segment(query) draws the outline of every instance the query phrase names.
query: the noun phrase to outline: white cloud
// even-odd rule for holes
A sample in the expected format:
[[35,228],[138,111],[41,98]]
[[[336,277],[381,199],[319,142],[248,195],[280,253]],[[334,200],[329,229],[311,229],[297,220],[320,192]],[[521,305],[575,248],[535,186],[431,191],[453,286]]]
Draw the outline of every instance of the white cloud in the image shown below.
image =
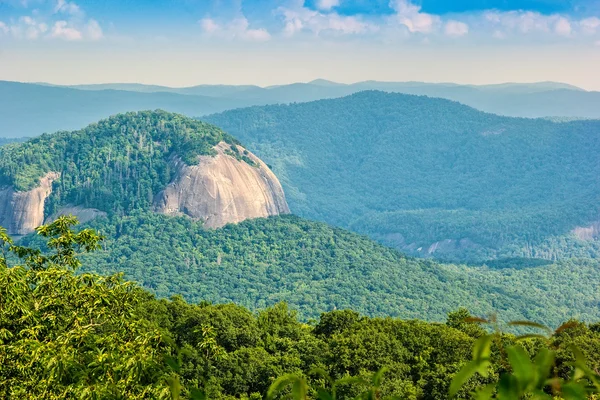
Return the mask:
[[500,26],[509,31],[517,31],[521,33],[528,33],[537,31],[546,32],[550,31],[550,18],[539,13],[528,11],[510,11],[506,12],[488,11],[483,16],[486,21],[494,25]]
[[318,8],[322,10],[330,10],[334,7],[339,6],[340,2],[339,0],[318,0],[317,5]]
[[495,30],[492,36],[497,39],[504,39],[506,36],[507,35],[503,32],[499,30]]
[[579,24],[584,34],[592,35],[596,33],[600,27],[600,18],[594,17],[590,17],[579,21]]
[[334,12],[324,13],[301,6],[292,8],[279,8],[278,12],[283,16],[285,25],[283,30],[284,36],[291,36],[304,30],[309,31],[318,35],[322,32],[330,32],[338,34],[360,34],[374,31],[378,29],[376,26],[365,22],[359,17],[355,16],[343,16]]
[[99,40],[103,38],[103,31],[99,24],[96,20],[92,19],[91,18],[88,22],[86,29],[87,33],[87,37],[91,40]]
[[40,22],[29,16],[23,16],[10,26],[6,26],[6,33],[10,33],[14,37],[20,39],[25,39],[34,40],[40,37],[48,30],[48,26],[44,22]]
[[571,24],[567,19],[563,17],[559,17],[556,21],[554,25],[554,29],[555,33],[561,36],[570,36],[572,31]]
[[51,38],[63,39],[69,41],[73,41],[82,40],[83,36],[81,32],[73,27],[69,27],[67,21],[61,20],[63,21],[57,21],[54,25],[50,34]]
[[285,22],[284,33],[285,36],[292,36],[303,29],[304,25],[304,24],[300,18],[295,18],[293,17]]
[[205,18],[199,21],[202,29],[205,33],[211,34],[217,32],[220,28],[220,27],[213,19],[209,18]]
[[441,18],[436,15],[421,12],[421,7],[411,3],[409,0],[392,0],[389,5],[397,12],[393,18],[403,25],[412,33],[430,33],[440,24]]
[[75,2],[66,0],[35,0],[36,3],[45,4],[47,7],[42,7],[31,10],[31,14],[22,16],[17,19],[12,19],[8,24],[3,22],[0,26],[0,33],[7,33],[15,39],[39,40],[37,39],[57,39],[71,41],[88,40],[97,41],[104,37],[103,31],[97,20],[90,18],[86,18],[84,12]]
[[254,29],[249,28],[249,21],[244,17],[240,17],[230,21],[226,24],[220,24],[210,18],[205,18],[199,21],[199,22],[204,33],[210,36],[217,36],[229,39],[240,39],[248,41],[252,41],[261,42],[270,40],[271,36],[269,32],[264,28]]
[[65,0],[57,0],[54,10],[55,13],[63,13],[73,15],[77,15],[81,13],[82,12],[79,6],[73,2],[69,2]]
[[510,34],[545,34],[556,35],[566,37],[576,37],[578,33],[582,33],[590,35],[595,34],[600,27],[600,19],[596,17],[591,17],[578,21],[568,17],[567,15],[554,14],[548,15],[530,11],[513,11],[501,12],[493,10],[484,12],[482,16],[483,27],[487,26],[492,28],[494,32],[494,36],[500,36],[505,37]]
[[468,34],[469,30],[469,26],[463,22],[452,20],[450,20],[446,23],[444,31],[447,36],[456,37],[460,37]]

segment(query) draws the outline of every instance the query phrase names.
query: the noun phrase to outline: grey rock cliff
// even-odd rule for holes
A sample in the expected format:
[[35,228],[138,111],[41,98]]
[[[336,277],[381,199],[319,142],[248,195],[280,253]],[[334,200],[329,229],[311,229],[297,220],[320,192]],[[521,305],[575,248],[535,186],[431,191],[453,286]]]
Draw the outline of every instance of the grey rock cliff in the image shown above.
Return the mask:
[[237,146],[238,152],[247,156],[255,165],[250,164],[231,155],[231,146],[221,141],[215,148],[217,156],[200,156],[199,165],[189,166],[180,161],[176,161],[178,171],[174,179],[167,188],[155,196],[154,203],[155,211],[169,215],[185,215],[203,221],[207,227],[213,228],[220,227],[228,223],[236,223],[248,219],[290,213],[283,190],[277,178],[267,166],[257,157],[240,146]]
[[46,200],[52,191],[52,182],[58,178],[59,174],[55,172],[50,172],[40,179],[40,186],[29,191],[19,192],[14,191],[12,187],[6,187],[0,188],[0,225],[6,228],[9,234],[18,235],[24,235],[32,232],[44,222],[44,205]]

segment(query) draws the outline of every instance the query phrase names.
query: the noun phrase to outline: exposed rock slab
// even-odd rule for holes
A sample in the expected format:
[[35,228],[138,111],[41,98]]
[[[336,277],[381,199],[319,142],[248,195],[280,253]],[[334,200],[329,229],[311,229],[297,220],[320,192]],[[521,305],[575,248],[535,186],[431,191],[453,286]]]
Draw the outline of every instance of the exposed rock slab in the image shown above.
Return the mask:
[[58,217],[66,215],[72,215],[76,217],[80,223],[85,223],[90,221],[98,217],[108,216],[106,212],[96,209],[90,208],[86,208],[79,206],[68,205],[68,206],[63,207],[55,213],[54,213],[46,219],[45,223],[49,223],[55,221]]
[[581,240],[588,240],[588,241],[596,239],[600,237],[600,221],[597,221],[586,227],[577,227],[572,230],[572,233]]
[[202,220],[207,227],[214,228],[230,223],[236,223],[248,219],[290,213],[280,182],[270,169],[257,157],[240,146],[236,146],[239,153],[249,158],[254,166],[233,156],[231,145],[221,142],[215,148],[217,156],[199,156],[199,165],[189,166],[179,160],[175,161],[178,171],[174,179],[167,188],[154,197],[154,205],[155,211],[169,215],[186,215],[195,219]]
[[52,182],[59,178],[59,174],[55,172],[50,172],[40,179],[40,186],[29,191],[17,192],[11,187],[0,188],[0,225],[6,228],[9,234],[16,235],[25,235],[32,232],[44,222],[44,205],[46,200],[52,191]]

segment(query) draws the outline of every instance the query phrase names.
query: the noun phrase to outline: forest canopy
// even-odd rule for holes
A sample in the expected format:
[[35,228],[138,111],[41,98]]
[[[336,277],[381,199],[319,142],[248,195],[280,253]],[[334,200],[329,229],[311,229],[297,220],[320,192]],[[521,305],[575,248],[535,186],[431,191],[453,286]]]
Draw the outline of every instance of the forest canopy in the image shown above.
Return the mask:
[[[443,321],[448,313],[464,305],[479,316],[501,310],[505,319],[529,319],[555,327],[565,320],[575,317],[589,322],[600,319],[596,292],[600,281],[600,265],[596,260],[574,259],[547,265],[526,265],[527,260],[514,259],[489,267],[442,264],[429,260],[411,258],[364,237],[345,230],[293,216],[283,216],[250,220],[213,230],[205,229],[202,224],[185,217],[170,217],[149,212],[136,212],[128,216],[97,219],[84,225],[98,231],[106,238],[100,250],[81,257],[84,262],[83,271],[103,274],[123,272],[126,278],[137,282],[161,298],[167,298],[177,294],[194,303],[206,300],[218,303],[234,302],[255,311],[286,301],[304,322],[334,309],[352,308],[364,315],[416,318],[432,321]],[[24,245],[39,247],[44,244],[35,235],[21,240]]]
[[[324,399],[320,386],[332,391],[330,380],[337,384],[335,399],[349,399],[375,392],[383,398],[393,395],[407,400],[448,398],[450,391],[457,392],[458,398],[471,398],[474,390],[493,393],[496,384],[501,395],[505,379],[513,379],[512,391],[540,389],[546,397],[553,391],[579,390],[568,399],[585,399],[585,383],[588,378],[594,383],[600,366],[600,327],[571,320],[550,335],[522,338],[504,332],[490,337],[465,308],[449,313],[444,324],[392,318],[369,318],[350,310],[336,310],[321,314],[319,319],[308,324],[298,320],[296,313],[283,302],[254,313],[236,304],[187,303],[180,297],[159,300],[117,275],[108,276],[76,271],[82,266],[79,254],[97,249],[103,238],[90,228],[76,232],[71,229],[76,221],[73,217],[62,217],[53,223],[37,229],[50,251],[45,253],[15,244],[4,231],[0,231],[0,394],[2,398],[156,399],[249,399],[272,398],[274,390],[290,379],[308,384],[307,395]],[[530,365],[534,362],[545,369],[527,375],[516,367]],[[553,376],[556,384],[537,379]],[[306,399],[294,394],[295,399]]]
[[573,256],[571,249],[588,245],[583,240],[566,247],[556,243],[570,235],[572,228],[586,226],[600,218],[600,164],[596,161],[600,147],[600,121],[573,121],[559,123],[544,119],[511,118],[485,113],[449,100],[374,91],[366,91],[342,98],[286,105],[271,105],[232,110],[202,118],[217,125],[241,140],[274,169],[285,189],[291,210],[297,215],[351,229],[414,255],[473,262],[503,257],[539,257],[553,260]]

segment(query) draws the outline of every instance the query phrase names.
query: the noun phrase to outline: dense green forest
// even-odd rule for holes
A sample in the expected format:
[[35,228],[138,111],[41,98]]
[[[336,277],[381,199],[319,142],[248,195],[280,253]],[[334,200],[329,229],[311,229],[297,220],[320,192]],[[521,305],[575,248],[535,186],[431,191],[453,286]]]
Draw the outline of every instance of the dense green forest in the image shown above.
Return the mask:
[[[464,200],[487,211],[430,209],[411,212],[370,211],[356,230],[364,230],[383,241],[392,239],[384,232],[403,226],[405,240],[430,242],[450,236],[454,230],[466,232],[462,255],[496,257],[485,266],[452,265],[410,258],[354,233],[292,216],[249,221],[212,231],[187,218],[172,218],[151,213],[152,197],[172,179],[171,158],[177,155],[192,165],[199,154],[211,154],[215,143],[236,141],[217,127],[166,112],[142,112],[115,116],[79,131],[45,135],[22,144],[11,144],[0,147],[0,182],[22,190],[31,188],[48,170],[61,173],[45,206],[47,215],[66,203],[107,210],[107,217],[88,223],[107,237],[102,250],[86,257],[84,271],[122,273],[164,299],[179,293],[188,301],[234,302],[255,311],[286,300],[305,321],[327,311],[349,307],[367,316],[390,316],[442,321],[447,313],[463,305],[482,315],[500,309],[507,319],[530,319],[556,326],[572,316],[588,322],[600,318],[596,289],[600,279],[598,262],[588,259],[597,251],[585,242],[539,235],[538,251],[525,254],[513,250],[523,232],[533,241],[535,232],[555,230],[558,218],[565,224],[584,215],[578,204],[556,211],[551,188],[543,199],[533,199],[529,193],[519,200],[497,191],[498,203],[509,203],[506,210],[493,210],[494,200],[481,189],[470,194],[458,190],[449,197],[456,204]],[[374,206],[377,196],[383,200],[384,180],[374,181],[370,195],[363,181],[355,180],[354,190],[364,190],[363,198],[337,198],[336,222],[343,225],[350,208]],[[434,196],[423,188],[413,188],[413,195],[397,193],[405,188],[391,190],[384,202],[390,208],[397,201],[418,205],[417,189],[422,190],[422,200],[434,202]],[[323,184],[323,193],[336,194],[339,187],[350,187],[339,179],[325,180],[328,170],[312,177],[305,175],[306,183],[312,179]],[[317,214],[334,208],[329,195],[314,203]],[[557,259],[556,249],[577,258],[550,263],[539,258]],[[465,108],[457,104],[434,100],[458,108],[446,110],[447,117]],[[361,169],[354,157],[343,156],[349,168]],[[473,120],[478,117],[498,118],[467,108]],[[432,99],[407,97],[417,107]],[[496,242],[508,243],[502,252],[492,252]],[[593,184],[577,194],[584,197],[596,190]],[[23,239],[24,244],[39,245],[34,235]],[[299,208],[298,192],[288,190]],[[482,226],[477,223],[492,215],[495,219]],[[523,202],[533,202],[532,206],[516,208]],[[582,172],[581,183],[592,179]],[[357,95],[378,97],[380,92]],[[539,121],[522,120],[533,127]],[[289,171],[283,171],[283,178],[289,182]],[[386,221],[377,225],[378,218],[386,216]],[[475,184],[483,178],[474,173]],[[571,125],[546,123],[550,127]],[[548,167],[559,175],[558,167]],[[540,210],[529,211],[538,203]],[[358,149],[353,156],[363,157]]]
[[78,131],[46,134],[23,143],[7,145],[0,148],[0,185],[13,185],[16,190],[28,190],[38,185],[40,178],[50,171],[59,172],[62,178],[55,185],[45,211],[50,216],[58,206],[70,203],[121,214],[136,209],[149,208],[154,195],[161,190],[171,181],[174,171],[170,162],[171,157],[178,156],[189,165],[197,164],[197,155],[214,154],[213,146],[222,141],[237,143],[233,138],[216,127],[175,114],[159,111],[122,114],[98,122]]
[[14,244],[2,229],[0,234],[0,397],[26,399],[147,399],[263,399],[285,398],[289,394],[294,399],[366,399],[394,397],[407,400],[448,398],[451,392],[458,398],[490,399],[495,392],[500,399],[513,400],[525,393],[536,394],[536,398],[551,399],[550,394],[560,394],[566,399],[583,400],[600,389],[597,371],[600,366],[600,326],[572,320],[546,335],[517,337],[509,333],[488,334],[465,308],[454,311],[441,323],[385,318],[370,318],[349,310],[336,310],[321,314],[319,319],[306,323],[299,320],[295,311],[282,302],[254,313],[236,304],[187,303],[179,297],[159,300],[117,275],[108,276],[85,272],[75,273],[82,265],[78,255],[100,248],[101,238],[94,230],[73,231],[74,217],[62,217],[53,223],[37,230],[49,251],[43,254],[33,249]]
[[[233,302],[253,310],[259,310],[285,300],[304,321],[317,317],[322,312],[349,307],[365,315],[423,319],[431,321],[443,321],[447,313],[464,305],[479,315],[501,310],[504,319],[529,319],[555,326],[568,319],[576,317],[588,321],[600,319],[597,291],[600,280],[600,264],[593,259],[568,260],[549,265],[536,265],[536,260],[514,259],[491,263],[490,267],[441,264],[428,260],[410,258],[367,238],[341,229],[291,216],[284,216],[252,220],[214,230],[205,230],[201,224],[184,217],[169,217],[148,212],[137,212],[128,216],[97,219],[85,225],[98,231],[106,237],[101,250],[83,257],[86,272],[109,273],[124,272],[127,279],[134,280],[160,297],[167,298],[178,293],[191,303],[206,300],[219,303]],[[41,246],[37,236],[22,238],[23,245]]]
[[[413,254],[447,259],[477,261],[499,257],[530,257],[536,255],[553,259],[573,255],[567,248],[548,250],[549,243],[560,241],[576,226],[583,226],[599,219],[600,169],[597,157],[600,146],[600,121],[575,121],[558,123],[543,119],[510,118],[484,113],[452,101],[432,98],[371,91],[358,93],[344,98],[289,105],[274,105],[233,110],[204,118],[229,132],[245,143],[272,167],[284,186],[292,212],[305,217],[352,229]],[[535,248],[543,243],[546,248],[537,255]]]

